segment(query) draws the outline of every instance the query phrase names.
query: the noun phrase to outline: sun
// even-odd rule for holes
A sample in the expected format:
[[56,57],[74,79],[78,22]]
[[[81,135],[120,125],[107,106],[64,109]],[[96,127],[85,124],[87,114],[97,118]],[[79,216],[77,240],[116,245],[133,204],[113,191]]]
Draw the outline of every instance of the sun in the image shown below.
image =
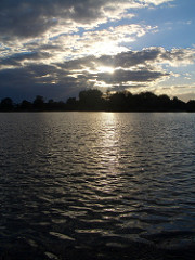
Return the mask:
[[94,69],[92,69],[88,68],[87,71],[91,74],[97,74],[95,75],[100,74],[105,74],[103,73],[108,74],[114,74],[115,70],[115,69],[114,67],[106,66],[98,66]]
[[106,73],[113,74],[114,72],[114,68],[113,67],[99,66],[101,67],[97,67],[97,73]]

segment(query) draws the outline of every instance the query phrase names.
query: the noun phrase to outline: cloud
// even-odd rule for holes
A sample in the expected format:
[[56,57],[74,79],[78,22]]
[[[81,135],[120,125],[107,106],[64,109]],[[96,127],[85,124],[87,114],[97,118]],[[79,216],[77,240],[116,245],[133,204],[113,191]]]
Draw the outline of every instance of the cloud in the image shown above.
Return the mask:
[[140,51],[131,51],[118,53],[114,55],[102,55],[99,57],[92,55],[86,56],[73,61],[68,61],[62,64],[57,64],[63,68],[76,69],[88,69],[93,70],[100,66],[118,68],[124,68],[129,69],[127,68],[139,69],[144,67],[148,67],[147,68],[167,63],[174,66],[193,64],[195,60],[195,49],[175,49],[168,51],[163,48],[150,48]]
[[[16,1],[12,0],[2,0],[0,3],[0,33],[1,49],[0,58],[4,59],[0,64],[4,64],[3,68],[10,68],[14,66],[20,66],[20,59],[25,58],[25,64],[33,62],[33,56],[37,62],[48,64],[62,62],[68,59],[72,59],[91,54],[91,55],[114,54],[129,50],[124,45],[143,36],[147,33],[156,31],[158,29],[147,25],[133,24],[127,24],[116,26],[105,26],[105,29],[95,28],[97,26],[112,20],[116,20],[125,17],[130,19],[134,16],[130,11],[139,8],[145,8],[148,4],[155,3],[155,0],[147,1],[123,0],[120,3],[115,0],[101,0],[97,1],[85,0],[57,0],[53,1],[47,0],[26,0],[20,0]],[[40,57],[35,58],[36,55]]]
[[155,5],[159,5],[160,4],[170,2],[175,0],[167,0],[169,1],[165,0],[143,0],[141,1],[147,3],[145,4],[150,4],[150,3]]
[[[77,92],[80,88],[97,86],[98,84],[107,85],[121,84],[139,86],[137,85],[147,86],[157,82],[173,75],[168,66],[176,67],[194,64],[194,49],[173,49],[168,51],[162,48],[151,48],[138,51],[130,51],[126,46],[147,34],[155,33],[158,29],[156,26],[151,26],[142,22],[133,25],[132,20],[138,9],[147,8],[154,6],[171,2],[171,0],[120,0],[100,0],[96,1],[86,0],[57,0],[53,1],[49,0],[0,0],[0,89],[11,89],[16,88],[22,92],[29,91],[33,93],[49,89],[51,93],[56,93],[60,90],[59,98],[70,91]],[[122,23],[117,21],[123,19]]]
[[[114,27],[108,27],[107,29],[97,30],[99,29],[84,31],[81,35],[75,34],[61,35],[57,37],[50,39],[49,41],[44,39],[40,40],[36,39],[32,40],[32,39],[26,41],[24,40],[19,41],[19,40],[5,44],[2,44],[2,51],[0,55],[3,61],[1,64],[4,63],[4,67],[10,65],[12,60],[13,62],[12,66],[20,66],[19,62],[21,59],[25,59],[25,64],[34,62],[33,61],[33,57],[37,56],[36,61],[48,64],[51,63],[62,62],[67,59],[72,60],[76,58],[88,55],[98,55],[100,56],[105,53],[110,54],[115,54],[129,50],[123,46],[124,43],[133,41],[143,36],[148,32],[156,30],[156,27],[147,26],[143,26],[136,24],[132,24],[130,25],[122,25]],[[20,64],[23,66],[24,64]]]
[[[168,72],[164,72],[161,66],[166,63],[175,66],[192,64],[194,61],[195,49],[175,49],[168,51],[162,48],[151,48],[149,49],[145,49],[141,51],[131,51],[119,53],[112,55],[103,55],[99,56],[91,55],[86,56],[73,60],[62,62],[57,60],[52,56],[52,52],[40,52],[22,53],[4,57],[1,61],[0,65],[4,66],[9,65],[13,66],[12,70],[7,70],[22,77],[24,77],[19,73],[18,75],[19,68],[23,68],[24,74],[32,75],[37,79],[42,80],[38,77],[44,76],[49,74],[53,78],[53,82],[65,81],[64,76],[66,74],[66,80],[71,80],[79,75],[83,75],[86,79],[86,73],[90,75],[98,80],[102,77],[102,81],[108,82],[109,81],[115,82],[140,81],[151,81],[165,76]],[[110,71],[109,67],[114,71],[113,75],[110,75]],[[41,46],[47,49],[53,46]],[[2,74],[6,72],[6,69],[0,71]],[[32,80],[31,75],[28,80]]]
[[62,100],[66,101],[68,96],[76,96],[81,89],[84,89],[84,87],[92,87],[91,83],[83,79],[79,80],[76,78],[69,76],[69,72],[55,67],[56,66],[47,65],[39,64],[41,65],[32,64],[27,66],[19,68],[10,69],[6,69],[0,70],[0,80],[1,98],[5,96],[10,96],[19,102],[25,99],[30,100],[34,100],[35,96],[39,94],[55,100]]
[[121,86],[124,90],[123,84],[128,88],[133,87],[131,86],[145,88],[142,86],[153,86],[158,82],[166,79],[173,75],[171,71],[162,69],[162,65],[167,63],[174,64],[178,64],[178,61],[181,65],[192,63],[194,59],[194,50],[176,49],[168,51],[162,48],[151,48],[140,51],[131,51],[119,53],[112,55],[103,55],[99,56],[91,55],[86,56],[73,60],[62,62],[55,62],[48,64],[44,64],[44,60],[51,59],[50,54],[46,53],[24,53],[20,55],[13,55],[1,62],[5,64],[13,64],[18,66],[14,68],[4,69],[0,69],[0,86],[1,90],[7,88],[7,90],[14,88],[15,94],[16,90],[26,93],[29,90],[29,93],[40,94],[45,91],[48,95],[53,94],[53,99],[55,96],[58,100],[67,97],[71,93],[76,95],[81,89],[88,87],[106,86],[113,87],[117,85]]
[[153,85],[160,81],[165,80],[170,77],[175,75],[169,70],[165,70],[161,67],[165,64],[177,64],[187,65],[194,62],[194,50],[184,49],[175,49],[168,51],[162,48],[150,48],[139,51],[131,51],[119,53],[115,55],[103,55],[99,57],[92,55],[80,58],[76,60],[72,61],[68,61],[63,64],[56,64],[60,67],[69,71],[69,76],[73,76],[78,78],[78,80],[83,80],[94,83],[94,86],[105,86],[107,85],[112,86],[115,84],[126,84],[130,86],[141,83],[143,88],[143,85],[148,86],[148,82]]
[[111,75],[108,73],[104,73],[95,75],[94,78],[98,80],[99,81],[104,81],[105,83],[112,84],[122,83],[133,82],[148,82],[155,81],[163,77],[169,76],[169,74],[156,71],[148,70],[147,69],[143,70],[127,70],[119,69],[114,71],[116,72],[112,75]]
[[175,67],[183,65],[185,66],[186,65],[193,64],[195,61],[195,49],[174,49],[170,51],[166,51],[166,50],[161,48],[159,49],[160,53],[159,58],[159,62],[164,63],[162,62],[167,63],[172,66]]
[[47,0],[17,0],[19,1],[11,0],[1,0],[0,5],[0,30],[1,40],[8,41],[14,37],[27,38],[39,37],[47,33],[47,36],[56,34],[57,35],[64,30],[65,31],[76,30],[77,27],[89,28],[93,28],[98,25],[105,23],[110,19],[118,19],[126,15],[129,10],[146,7],[147,5],[152,3],[157,5],[165,2],[169,2],[171,0],[152,0],[148,1],[122,0],[119,5],[118,0],[100,0],[96,1],[86,0],[81,1],[79,0],[57,0],[53,1]]
[[23,66],[25,63],[25,61],[29,61],[27,62],[33,61],[33,62],[41,60],[41,61],[46,60],[51,57],[51,54],[46,52],[31,52],[27,53],[23,52],[25,53],[20,53],[9,56],[7,56],[1,59],[0,66],[3,65],[3,66],[7,65],[18,66]]

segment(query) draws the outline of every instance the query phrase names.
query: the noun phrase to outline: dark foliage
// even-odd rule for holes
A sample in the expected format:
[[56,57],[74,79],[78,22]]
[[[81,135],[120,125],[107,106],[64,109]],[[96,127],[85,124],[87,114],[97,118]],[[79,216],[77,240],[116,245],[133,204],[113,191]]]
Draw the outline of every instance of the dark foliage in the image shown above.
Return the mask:
[[53,111],[99,111],[122,112],[195,112],[195,101],[193,100],[186,103],[180,100],[176,96],[171,99],[168,95],[165,94],[157,95],[151,92],[142,92],[138,94],[133,94],[127,91],[103,94],[100,90],[94,89],[89,90],[84,90],[79,93],[79,100],[76,99],[76,97],[69,97],[66,103],[62,101],[60,102],[56,102],[50,99],[48,102],[44,102],[43,96],[37,95],[35,101],[31,103],[25,100],[20,104],[14,105],[12,100],[9,96],[1,100],[0,107],[0,112],[30,112]]
[[102,99],[103,94],[100,90],[92,89],[88,90],[85,90],[80,92],[79,95],[79,109],[84,110],[100,110],[104,109],[104,102],[103,97]]
[[3,111],[12,111],[13,109],[14,108],[12,99],[10,97],[6,97],[3,99],[2,100],[0,104],[0,110]]

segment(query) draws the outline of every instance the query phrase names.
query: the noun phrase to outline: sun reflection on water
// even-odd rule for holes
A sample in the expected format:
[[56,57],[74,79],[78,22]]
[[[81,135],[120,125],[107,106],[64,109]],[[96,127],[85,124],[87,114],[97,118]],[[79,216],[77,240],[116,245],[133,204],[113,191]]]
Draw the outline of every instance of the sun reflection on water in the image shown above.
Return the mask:
[[99,152],[99,158],[97,176],[98,185],[94,186],[95,190],[102,191],[100,192],[106,193],[111,195],[115,189],[116,185],[115,184],[119,182],[119,177],[117,173],[119,172],[119,152],[118,141],[117,124],[116,115],[113,113],[102,113],[102,120],[100,121],[105,122],[102,124],[100,145],[101,149]]
[[100,156],[102,157],[101,163],[105,168],[107,173],[110,174],[115,174],[117,171],[118,163],[119,165],[118,158],[119,155],[118,150],[118,137],[117,132],[116,115],[113,113],[105,113],[103,115],[105,122],[102,139],[102,152]]
[[195,128],[190,128],[195,119],[193,115],[189,115],[188,120],[182,115],[160,115],[156,116],[147,114],[77,113],[35,114],[30,115],[1,115],[2,122],[1,136],[2,164],[1,187],[1,201],[3,218],[0,224],[2,240],[8,242],[5,248],[12,248],[13,241],[29,250],[28,244],[37,245],[41,244],[41,248],[50,252],[50,245],[54,243],[53,252],[57,254],[70,246],[75,247],[79,246],[82,250],[94,249],[113,244],[118,247],[138,244],[140,249],[141,243],[149,244],[154,243],[160,247],[170,247],[184,244],[191,245],[194,238],[194,199],[193,188],[195,183],[194,168],[194,142]]

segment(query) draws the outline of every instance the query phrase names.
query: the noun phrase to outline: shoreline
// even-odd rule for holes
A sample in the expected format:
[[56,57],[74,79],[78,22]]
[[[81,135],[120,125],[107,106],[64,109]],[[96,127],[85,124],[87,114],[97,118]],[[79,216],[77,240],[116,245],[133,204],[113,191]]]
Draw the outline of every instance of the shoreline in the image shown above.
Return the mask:
[[139,110],[125,111],[117,110],[33,110],[25,111],[13,110],[11,111],[0,111],[0,113],[75,113],[73,112],[80,113],[195,113],[195,111],[181,110],[165,110],[167,111],[159,110]]

